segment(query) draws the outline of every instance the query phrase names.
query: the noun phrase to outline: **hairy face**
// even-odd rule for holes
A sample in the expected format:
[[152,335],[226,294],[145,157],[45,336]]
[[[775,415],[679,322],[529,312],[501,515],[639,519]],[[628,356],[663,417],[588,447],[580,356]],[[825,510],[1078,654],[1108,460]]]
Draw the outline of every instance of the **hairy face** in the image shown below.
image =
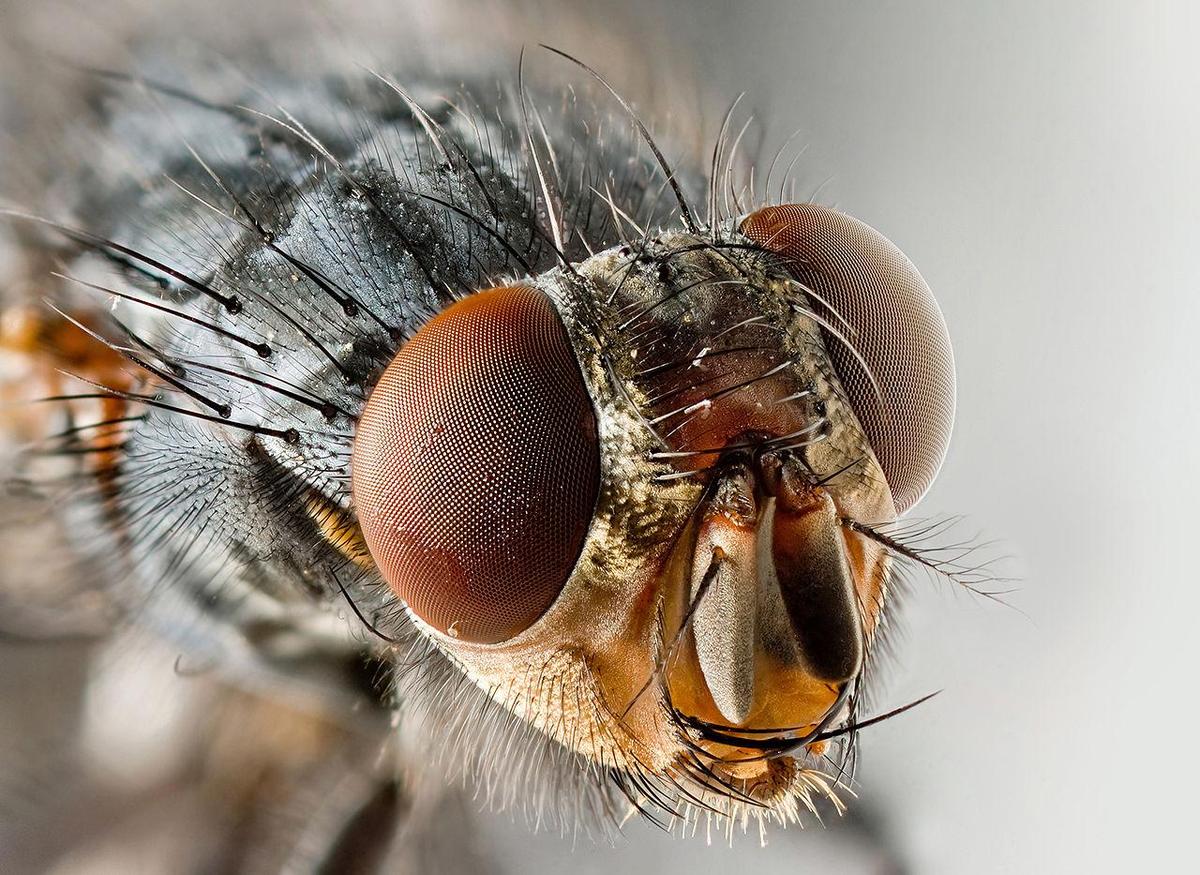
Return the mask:
[[[375,389],[359,422],[354,463],[355,503],[371,554],[422,630],[499,704],[580,756],[702,806],[747,807],[786,820],[834,788],[824,768],[828,738],[842,738],[887,595],[890,554],[874,527],[894,522],[900,508],[892,488],[920,494],[941,462],[954,395],[945,334],[927,289],[905,258],[872,230],[825,208],[805,206],[764,210],[710,234],[668,233],[608,250],[514,286],[478,293],[436,316],[406,344]],[[854,339],[860,326],[835,326],[872,293],[934,327],[924,334],[897,330],[886,355],[917,364],[911,386],[895,376],[883,387]],[[900,433],[906,454],[887,477],[858,411]],[[844,343],[854,378],[844,382],[828,346]],[[819,271],[830,290],[823,297],[800,280]],[[816,264],[827,246],[833,267]]]

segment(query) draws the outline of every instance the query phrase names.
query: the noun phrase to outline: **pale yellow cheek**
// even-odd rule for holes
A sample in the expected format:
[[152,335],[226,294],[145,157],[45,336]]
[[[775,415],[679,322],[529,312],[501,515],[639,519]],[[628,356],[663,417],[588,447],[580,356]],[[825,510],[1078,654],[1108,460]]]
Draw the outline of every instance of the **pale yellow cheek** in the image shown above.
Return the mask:
[[877,630],[887,596],[887,584],[891,569],[891,559],[885,548],[879,544],[847,530],[844,534],[847,554],[854,578],[865,635],[869,642]]
[[[633,667],[620,664],[621,647],[605,649],[602,668],[579,650],[565,649],[544,654],[531,652],[505,667],[494,666],[480,671],[467,670],[472,680],[510,712],[563,745],[597,762],[628,768],[635,766],[663,768],[670,762],[670,756],[659,750],[655,732],[646,732],[646,709],[638,706],[623,716],[615,711],[602,690],[600,676],[633,678]],[[653,709],[657,704],[656,695],[648,695],[645,705]]]

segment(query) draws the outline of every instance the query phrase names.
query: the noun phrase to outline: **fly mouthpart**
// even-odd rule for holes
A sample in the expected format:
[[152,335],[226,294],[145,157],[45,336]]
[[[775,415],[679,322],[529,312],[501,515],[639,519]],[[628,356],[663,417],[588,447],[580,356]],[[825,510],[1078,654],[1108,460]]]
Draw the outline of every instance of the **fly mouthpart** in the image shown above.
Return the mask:
[[[672,699],[684,715],[734,730],[772,726],[817,726],[861,670],[865,646],[852,567],[833,500],[822,488],[812,487],[799,461],[768,451],[746,461],[733,461],[721,467],[704,498],[691,541],[691,572],[686,578],[687,601],[697,600],[681,652],[668,673]],[[722,557],[714,572],[708,558],[714,554]]]

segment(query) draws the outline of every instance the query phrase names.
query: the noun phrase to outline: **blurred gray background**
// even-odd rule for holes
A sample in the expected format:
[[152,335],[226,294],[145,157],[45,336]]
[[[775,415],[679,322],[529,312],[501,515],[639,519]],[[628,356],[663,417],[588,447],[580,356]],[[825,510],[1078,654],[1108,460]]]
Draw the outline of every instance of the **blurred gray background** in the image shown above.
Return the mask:
[[[608,4],[559,3],[564,20],[576,4],[585,20],[614,22],[624,54],[658,65],[660,47],[696,61],[703,80],[694,89],[705,117],[719,117],[739,91],[768,127],[766,156],[796,128],[808,149],[797,170],[808,191],[881,229],[917,263],[942,305],[956,347],[959,414],[948,462],[918,514],[966,513],[966,529],[1001,539],[1021,580],[1010,610],[930,581],[912,593],[889,699],[899,704],[938,688],[945,692],[919,710],[865,732],[860,802],[904,868],[921,873],[1180,871],[1191,854],[1197,754],[1192,740],[1200,583],[1195,557],[1199,477],[1191,445],[1200,431],[1197,400],[1200,272],[1200,6],[1185,2],[830,2],[620,2]],[[871,848],[844,828],[775,835],[765,850],[749,839],[729,850],[636,827],[612,849],[528,832],[500,815],[483,817],[480,828],[522,872],[890,872]],[[619,86],[634,80],[573,31],[559,34],[557,12],[529,26],[528,42],[554,41],[607,71]],[[0,655],[0,687],[6,708],[36,670],[51,676],[51,655],[27,648]]]

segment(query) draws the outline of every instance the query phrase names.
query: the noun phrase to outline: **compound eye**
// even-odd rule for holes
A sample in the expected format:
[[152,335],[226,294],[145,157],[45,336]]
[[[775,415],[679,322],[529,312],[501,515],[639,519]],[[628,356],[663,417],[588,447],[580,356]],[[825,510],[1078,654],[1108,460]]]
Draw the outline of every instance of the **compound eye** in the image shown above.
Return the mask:
[[428,322],[400,349],[371,393],[357,427],[352,458],[352,494],[366,545],[386,582],[419,618],[445,634],[472,643],[498,643],[525,631],[550,607],[568,580],[581,551],[596,502],[600,477],[597,427],[592,404],[563,323],[549,297],[534,288],[519,286],[488,289],[455,303]]
[[[809,290],[813,308],[845,338],[841,340],[825,331],[827,348],[842,385],[889,483],[898,515],[913,507],[932,483],[945,456],[954,417],[955,375],[951,346],[942,313],[920,273],[897,247],[871,227],[837,211],[813,204],[792,204],[763,208],[746,218],[739,229],[744,236],[781,257],[794,277]],[[879,392],[849,346],[853,346],[874,377]]]

